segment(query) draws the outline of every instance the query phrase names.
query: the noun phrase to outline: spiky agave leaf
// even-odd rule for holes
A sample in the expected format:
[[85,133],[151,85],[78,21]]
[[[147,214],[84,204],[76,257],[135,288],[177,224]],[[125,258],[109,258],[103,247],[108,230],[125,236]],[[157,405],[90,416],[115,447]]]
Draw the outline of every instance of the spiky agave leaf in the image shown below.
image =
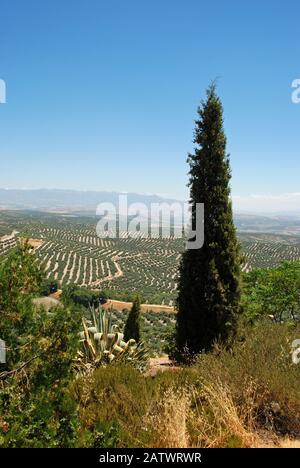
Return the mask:
[[77,369],[81,372],[90,372],[95,368],[106,365],[113,362],[126,362],[130,363],[139,370],[144,370],[146,366],[149,357],[148,352],[142,343],[137,344],[135,340],[131,339],[125,343],[123,333],[120,332],[118,326],[112,323],[111,314],[107,315],[106,311],[100,308],[91,308],[90,312],[91,320],[83,319],[83,331],[80,332],[80,341],[82,350],[78,352]]

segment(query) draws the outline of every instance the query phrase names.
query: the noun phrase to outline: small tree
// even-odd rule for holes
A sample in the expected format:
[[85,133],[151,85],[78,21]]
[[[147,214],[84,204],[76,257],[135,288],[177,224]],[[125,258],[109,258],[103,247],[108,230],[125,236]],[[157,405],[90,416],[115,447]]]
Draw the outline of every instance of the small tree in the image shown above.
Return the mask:
[[96,291],[89,289],[77,286],[73,284],[68,284],[63,290],[61,298],[63,303],[67,305],[76,305],[83,306],[87,308],[93,307],[97,307],[101,304],[102,305],[107,302],[107,296],[105,291]]
[[34,312],[31,301],[33,296],[39,293],[40,285],[44,280],[45,274],[43,270],[39,268],[32,253],[28,241],[22,240],[9,254],[7,257],[0,259],[0,338],[5,341],[11,350],[7,357],[7,366],[12,365],[19,359],[19,339],[26,331],[26,334],[34,322]]
[[80,317],[76,311],[70,308],[57,307],[49,314],[43,309],[35,310],[35,320],[19,338],[19,362],[12,368],[5,372],[0,373],[0,414],[9,429],[0,438],[0,447],[70,447],[74,445],[77,437],[77,417],[76,406],[68,394],[68,386],[73,376],[72,367],[78,348],[78,336],[80,324]]
[[77,425],[76,405],[71,400],[68,394],[68,385],[73,375],[72,366],[77,353],[81,314],[72,307],[59,307],[48,313],[42,308],[38,309],[32,304],[32,298],[39,290],[45,275],[39,269],[27,242],[23,242],[0,262],[0,336],[7,346],[6,363],[0,366],[0,412],[2,421],[6,429],[0,436],[0,447],[67,447],[75,445]]
[[125,341],[127,341],[131,339],[134,339],[138,344],[140,340],[140,299],[138,295],[134,300],[133,304],[128,316],[125,326],[124,333],[124,337]]
[[58,288],[58,283],[56,280],[52,279],[47,279],[47,280],[43,282],[40,290],[40,294],[43,296],[49,296],[49,295],[57,292]]

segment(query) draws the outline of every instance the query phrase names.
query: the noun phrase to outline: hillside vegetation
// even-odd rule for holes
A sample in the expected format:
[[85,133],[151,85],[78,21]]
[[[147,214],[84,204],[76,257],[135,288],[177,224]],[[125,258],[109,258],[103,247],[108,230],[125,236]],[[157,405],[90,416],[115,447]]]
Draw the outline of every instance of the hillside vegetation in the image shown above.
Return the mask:
[[[174,305],[177,297],[178,267],[183,248],[183,239],[99,239],[96,234],[95,228],[97,220],[89,217],[72,217],[35,213],[31,214],[19,212],[2,212],[0,216],[5,221],[5,233],[11,233],[14,229],[32,239],[37,239],[42,242],[35,245],[38,262],[45,268],[47,277],[56,280],[63,286],[74,283],[81,286],[109,291],[112,298],[131,302],[135,293],[139,293],[143,302],[154,304]],[[300,237],[257,233],[239,233],[242,251],[245,257],[242,269],[247,272],[254,268],[270,268],[275,267],[285,260],[300,260]]]
[[[242,250],[238,240],[232,214],[229,182],[231,174],[224,129],[222,104],[212,83],[198,110],[194,141],[194,153],[189,155],[189,185],[193,204],[192,219],[197,226],[197,203],[204,203],[204,241],[200,248],[183,250],[183,240],[177,239],[98,238],[94,232],[95,218],[88,225],[87,218],[16,213],[7,215],[13,233],[10,244],[1,249],[0,267],[0,447],[88,447],[92,448],[133,447],[234,447],[289,446],[300,444],[300,281],[299,238],[273,236],[269,242],[265,235],[242,234]],[[143,313],[141,301],[175,303],[177,313]],[[127,311],[110,311],[108,299],[114,294],[121,299],[132,301]],[[194,240],[188,236],[189,248]]]
[[[148,447],[189,447],[218,446],[243,447],[267,443],[278,444],[282,437],[297,438],[300,434],[300,400],[299,389],[300,367],[291,362],[292,341],[300,336],[299,319],[299,264],[287,264],[277,270],[260,270],[250,278],[244,291],[244,313],[241,318],[239,331],[234,344],[229,351],[216,343],[211,352],[199,357],[188,367],[173,367],[148,378],[128,363],[102,364],[91,373],[83,376],[76,368],[76,357],[81,345],[78,333],[82,327],[82,317],[87,315],[87,309],[76,306],[66,305],[55,308],[48,314],[32,304],[32,298],[38,294],[44,275],[27,245],[21,245],[0,263],[0,335],[7,343],[7,364],[1,364],[0,379],[0,447],[56,446],[117,447],[139,446]],[[157,325],[151,324],[153,316],[144,314],[142,332],[147,346],[153,353],[166,316],[156,314]],[[122,330],[124,322],[121,312],[112,314],[112,322]],[[287,281],[281,290],[274,287],[275,281]],[[272,319],[267,316],[276,310],[285,312]],[[292,294],[285,295],[287,284]],[[270,300],[266,309],[267,296]]]

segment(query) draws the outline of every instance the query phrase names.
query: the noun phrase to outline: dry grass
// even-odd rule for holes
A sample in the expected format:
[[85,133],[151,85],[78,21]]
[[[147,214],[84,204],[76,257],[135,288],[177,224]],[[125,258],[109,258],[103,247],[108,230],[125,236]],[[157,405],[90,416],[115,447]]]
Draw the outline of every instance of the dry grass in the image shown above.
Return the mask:
[[290,343],[295,336],[299,336],[300,328],[273,324],[261,324],[243,335],[231,350],[219,349],[200,357],[192,367],[179,369],[175,372],[170,370],[159,372],[154,376],[143,376],[132,369],[114,366],[104,369],[98,369],[93,375],[92,382],[87,385],[86,392],[84,379],[78,379],[74,388],[74,397],[78,404],[83,430],[93,431],[99,423],[115,424],[119,432],[119,447],[154,447],[158,448],[215,447],[285,447],[298,445],[300,434],[300,393],[299,389],[300,367],[292,364],[290,354]]
[[229,388],[220,381],[203,384],[200,395],[195,392],[193,396],[195,404],[191,419],[192,431],[194,435],[194,447],[208,447],[206,448],[232,446],[249,447],[253,445],[255,439],[254,434],[253,402],[250,391],[247,404],[241,407],[237,407],[234,401]]
[[270,434],[270,432],[265,432],[263,433],[258,433],[258,435],[253,446],[251,447],[256,448],[300,448],[300,440],[298,439],[292,439],[288,437],[279,437],[274,434]]
[[300,448],[300,441],[298,440],[292,440],[288,438],[286,438],[281,440],[280,441],[280,447],[283,448]]
[[151,438],[152,440],[151,447],[158,448],[185,448],[189,447],[189,438],[187,426],[191,402],[191,396],[188,391],[184,389],[179,391],[171,387],[165,392],[165,397],[158,402],[155,406],[155,409],[148,413],[144,419],[144,423],[147,430],[152,434]]
[[201,388],[190,386],[181,388],[169,387],[147,413],[143,420],[143,427],[149,435],[150,446],[155,448],[222,447],[250,447],[254,445],[256,440],[255,431],[255,394],[256,388],[253,382],[248,384],[243,405],[238,407],[235,403],[229,388],[220,381],[202,384]]

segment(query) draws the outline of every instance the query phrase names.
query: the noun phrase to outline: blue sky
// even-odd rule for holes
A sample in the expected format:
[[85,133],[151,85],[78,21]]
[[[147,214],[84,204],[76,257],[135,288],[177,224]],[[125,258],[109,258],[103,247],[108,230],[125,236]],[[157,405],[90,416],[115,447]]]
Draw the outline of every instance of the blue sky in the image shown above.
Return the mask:
[[0,187],[15,188],[69,188],[91,190],[114,190],[164,194],[180,198],[186,197],[187,170],[186,155],[193,148],[192,139],[197,106],[211,80],[219,76],[218,87],[225,109],[225,123],[232,168],[232,191],[237,208],[262,209],[284,207],[296,210],[300,201],[300,141],[299,136],[300,106],[291,102],[291,82],[300,76],[299,3],[292,0],[237,1],[165,0],[88,0],[84,2],[76,0],[27,1],[2,0],[0,7],[0,78],[6,81],[8,102],[0,107],[0,146],[1,162]]

